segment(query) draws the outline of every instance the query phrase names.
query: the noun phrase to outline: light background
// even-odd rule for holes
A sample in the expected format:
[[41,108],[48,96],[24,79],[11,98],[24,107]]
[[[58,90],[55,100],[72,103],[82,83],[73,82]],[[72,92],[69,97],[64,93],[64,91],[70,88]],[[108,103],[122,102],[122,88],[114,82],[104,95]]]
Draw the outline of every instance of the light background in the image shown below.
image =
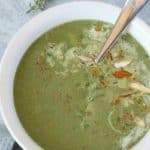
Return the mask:
[[[39,12],[32,14],[34,13],[31,13],[27,14],[26,12],[29,8],[29,3],[35,1],[33,0],[0,0],[0,60],[10,39],[11,39],[13,35],[18,29],[20,27],[31,18]],[[14,141],[13,139],[10,135],[5,126],[2,120],[1,115],[0,118],[0,150],[11,150]],[[140,17],[148,24],[150,25],[150,1],[138,15]],[[79,0],[48,0],[47,7],[51,7],[58,4],[71,1],[81,1]],[[97,1],[102,1],[113,4],[113,5],[117,5],[120,7],[122,7],[125,2],[125,0],[94,0]]]

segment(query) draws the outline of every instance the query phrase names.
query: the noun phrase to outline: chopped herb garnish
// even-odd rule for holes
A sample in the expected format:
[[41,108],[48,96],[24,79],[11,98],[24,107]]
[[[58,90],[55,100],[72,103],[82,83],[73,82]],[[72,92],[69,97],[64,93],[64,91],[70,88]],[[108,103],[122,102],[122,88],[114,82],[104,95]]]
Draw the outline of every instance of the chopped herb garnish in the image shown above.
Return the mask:
[[93,97],[89,97],[88,99],[88,103],[92,102],[93,100],[94,102],[94,98]]
[[149,58],[149,55],[147,54],[144,55],[146,56],[144,57]]
[[30,3],[29,4],[30,9],[26,12],[29,13],[32,11],[43,10],[46,8],[46,4],[47,0],[34,0],[34,4]]
[[76,116],[82,119],[85,115],[85,112],[81,111],[77,112],[76,111]]
[[113,84],[117,84],[118,82],[117,81],[113,81]]
[[47,56],[52,57],[52,54],[48,53],[47,52]]
[[84,127],[85,129],[90,127],[90,125],[86,123],[85,122]]
[[99,76],[100,81],[104,80],[104,76],[102,75]]
[[87,87],[91,84],[88,82],[86,82],[85,85]]

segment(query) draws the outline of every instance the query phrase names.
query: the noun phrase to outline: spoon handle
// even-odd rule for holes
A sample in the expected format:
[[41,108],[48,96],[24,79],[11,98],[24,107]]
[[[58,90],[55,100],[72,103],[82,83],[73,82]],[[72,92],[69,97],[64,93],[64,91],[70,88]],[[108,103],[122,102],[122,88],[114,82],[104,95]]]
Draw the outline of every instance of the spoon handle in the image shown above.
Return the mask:
[[105,57],[105,56],[112,46],[116,41],[116,40],[119,36],[121,33],[130,22],[140,10],[149,0],[127,0],[125,5],[121,12],[121,13],[116,22],[116,23],[104,45],[101,51],[97,57],[96,56],[95,62],[97,63]]

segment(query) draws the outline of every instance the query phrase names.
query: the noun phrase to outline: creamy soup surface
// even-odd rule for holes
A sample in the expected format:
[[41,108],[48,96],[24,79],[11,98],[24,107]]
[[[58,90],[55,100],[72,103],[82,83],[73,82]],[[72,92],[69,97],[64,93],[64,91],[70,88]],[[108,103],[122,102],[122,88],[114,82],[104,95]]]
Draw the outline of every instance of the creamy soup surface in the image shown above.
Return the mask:
[[128,33],[123,34],[107,56],[102,62],[95,64],[93,60],[101,49],[112,27],[111,24],[95,20],[81,20],[67,23],[58,26],[50,30],[44,34],[36,41],[32,44],[24,55],[18,67],[14,82],[14,98],[16,110],[20,120],[23,126],[29,135],[36,142],[45,150],[128,150],[140,140],[142,139],[149,129],[150,125],[150,59],[139,43]]

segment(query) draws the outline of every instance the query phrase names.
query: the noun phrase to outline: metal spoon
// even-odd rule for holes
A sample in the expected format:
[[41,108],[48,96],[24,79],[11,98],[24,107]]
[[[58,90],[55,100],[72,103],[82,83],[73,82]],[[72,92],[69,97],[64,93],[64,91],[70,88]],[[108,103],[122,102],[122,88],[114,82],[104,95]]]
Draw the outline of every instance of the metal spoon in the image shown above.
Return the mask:
[[120,15],[117,20],[116,23],[113,28],[110,34],[103,47],[101,51],[95,59],[95,63],[97,63],[103,59],[110,50],[116,41],[119,36],[126,27],[135,16],[141,9],[149,0],[127,0],[120,14]]

